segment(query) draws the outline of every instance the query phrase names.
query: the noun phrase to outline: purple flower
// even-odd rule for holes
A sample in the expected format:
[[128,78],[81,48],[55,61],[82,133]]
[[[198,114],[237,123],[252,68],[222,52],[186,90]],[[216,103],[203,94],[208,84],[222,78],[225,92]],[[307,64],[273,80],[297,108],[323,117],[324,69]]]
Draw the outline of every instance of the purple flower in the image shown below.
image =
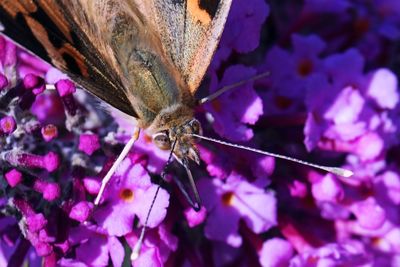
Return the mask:
[[293,258],[290,263],[290,267],[300,267],[323,266],[366,266],[373,263],[370,258],[366,252],[362,244],[355,242],[349,242],[342,245],[333,244],[329,244],[320,248],[303,253]]
[[71,230],[70,241],[72,245],[77,245],[76,252],[76,259],[79,261],[84,263],[89,266],[107,266],[110,258],[114,266],[121,266],[124,258],[124,249],[118,238],[112,236],[108,236],[104,230],[93,225],[86,226],[82,225]]
[[[178,246],[178,241],[177,237],[172,234],[170,229],[165,225],[161,224],[160,226],[154,229],[149,230],[145,239],[142,246],[140,257],[132,262],[132,266],[138,267],[141,266],[163,266],[167,260],[172,251],[176,251]],[[130,233],[125,236],[126,240],[130,247],[134,247],[138,239],[138,235],[135,233]]]
[[233,2],[226,24],[227,25],[223,35],[222,34],[221,46],[227,46],[235,50],[240,53],[246,53],[251,51],[258,47],[260,40],[260,31],[261,27],[268,15],[269,11],[268,5],[263,0],[251,0],[248,2]]
[[238,234],[239,220],[242,219],[246,222],[247,226],[256,233],[260,233],[267,230],[276,224],[276,200],[272,192],[268,192],[249,183],[241,177],[237,175],[232,175],[224,182],[218,179],[208,180],[210,179],[203,179],[198,182],[198,186],[205,206],[209,213],[206,221],[205,232],[206,237],[210,239],[223,241],[234,247],[240,246],[242,242],[242,237]]
[[315,73],[319,73],[322,63],[319,55],[324,51],[326,45],[317,35],[306,36],[302,36],[295,34],[292,37],[293,50],[290,52],[282,48],[276,46],[270,49],[267,54],[265,59],[265,63],[261,68],[262,71],[270,71],[270,76],[255,83],[260,84],[266,89],[261,92],[264,103],[264,110],[265,114],[270,116],[276,114],[289,113],[300,110],[303,106],[305,92],[308,85],[308,81]]
[[[259,149],[265,149],[329,166],[345,166],[356,174],[349,179],[307,167],[204,141],[198,144],[202,161],[200,166],[190,165],[191,170],[200,190],[203,206],[199,213],[190,208],[172,177],[188,182],[185,171],[175,162],[169,166],[166,181],[162,185],[151,212],[139,257],[130,263],[134,266],[366,266],[398,266],[400,261],[399,170],[399,141],[400,113],[397,62],[398,40],[400,36],[400,3],[395,0],[369,1],[287,1],[269,6],[262,0],[251,0],[246,2],[234,1],[220,43],[203,83],[195,94],[200,96],[267,71],[270,75],[231,90],[196,109],[196,116],[201,122],[205,136],[219,136]],[[132,134],[137,121],[110,108],[112,117],[98,107],[98,102],[83,90],[78,91],[70,78],[0,36],[0,120],[6,121],[6,127],[0,123],[0,164],[3,168],[0,195],[0,210],[7,212],[0,219],[0,265],[20,266],[28,262],[33,266],[120,266],[129,264],[129,253],[136,243],[158,186],[154,183],[163,169],[170,152],[157,149],[143,128],[139,139],[107,185],[99,207],[94,207],[92,202],[99,190],[101,181]],[[206,6],[207,14],[214,18],[212,6]],[[218,23],[209,25],[216,32],[221,27]],[[207,171],[210,178],[200,179]],[[200,47],[207,46],[205,42],[199,42]]]
[[[387,70],[378,70],[369,75],[362,75],[363,61],[362,56],[353,49],[343,54],[331,56],[325,60],[325,67],[326,73],[314,77],[310,85],[307,101],[309,110],[305,128],[305,144],[310,151],[317,145],[328,149],[334,145],[336,151],[351,151],[358,154],[361,159],[365,161],[376,159],[381,155],[384,148],[398,142],[393,136],[397,128],[396,123],[390,115],[398,101],[397,82],[391,73]],[[382,106],[378,111],[376,105]],[[328,82],[329,77],[332,77],[332,81]],[[382,99],[391,99],[388,102]],[[381,90],[377,88],[386,88]]]
[[[211,121],[216,132],[221,136],[234,141],[245,141],[251,139],[253,136],[253,132],[247,125],[255,124],[262,113],[262,104],[261,100],[252,87],[252,82],[249,83],[230,92],[224,94],[209,103],[205,104],[204,108],[212,115]],[[241,65],[237,65],[231,67],[226,70],[222,79],[219,83],[216,74],[213,74],[211,78],[211,92],[215,91],[227,85],[243,80],[247,79],[256,75],[255,70]]]
[[[157,186],[151,183],[149,175],[143,167],[139,164],[133,164],[128,156],[120,165],[106,189],[104,196],[103,206],[97,209],[94,213],[94,218],[99,225],[107,230],[109,235],[122,236],[132,231],[133,221],[136,215],[138,217],[141,224],[144,224],[151,203],[157,190]],[[166,217],[166,209],[169,204],[169,195],[164,189],[160,189],[156,201],[149,218],[148,227],[155,227]]]

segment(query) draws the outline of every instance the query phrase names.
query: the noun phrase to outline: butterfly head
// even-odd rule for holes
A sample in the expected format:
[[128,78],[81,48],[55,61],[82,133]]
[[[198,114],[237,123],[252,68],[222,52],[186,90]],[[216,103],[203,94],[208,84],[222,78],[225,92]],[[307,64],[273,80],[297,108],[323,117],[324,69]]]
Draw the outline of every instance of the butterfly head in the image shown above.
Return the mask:
[[196,119],[193,118],[176,127],[171,127],[170,129],[157,132],[152,137],[154,142],[157,147],[163,150],[171,150],[174,142],[176,142],[175,144],[173,153],[180,162],[187,165],[188,159],[195,161],[198,165],[200,162],[199,153],[196,145],[197,139],[190,135],[193,134],[201,134],[202,131],[200,122]]

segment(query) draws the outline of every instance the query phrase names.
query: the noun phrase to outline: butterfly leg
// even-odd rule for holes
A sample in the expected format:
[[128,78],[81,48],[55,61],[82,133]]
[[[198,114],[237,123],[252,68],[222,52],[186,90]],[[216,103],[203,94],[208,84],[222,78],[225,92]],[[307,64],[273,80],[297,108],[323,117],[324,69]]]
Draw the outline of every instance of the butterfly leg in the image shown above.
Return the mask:
[[98,205],[107,184],[111,178],[111,177],[114,173],[116,169],[129,152],[132,147],[137,140],[138,140],[140,131],[140,128],[136,127],[135,128],[134,133],[128,142],[125,146],[120,154],[115,161],[110,169],[107,173],[105,177],[103,178],[99,192],[94,202],[95,205]]

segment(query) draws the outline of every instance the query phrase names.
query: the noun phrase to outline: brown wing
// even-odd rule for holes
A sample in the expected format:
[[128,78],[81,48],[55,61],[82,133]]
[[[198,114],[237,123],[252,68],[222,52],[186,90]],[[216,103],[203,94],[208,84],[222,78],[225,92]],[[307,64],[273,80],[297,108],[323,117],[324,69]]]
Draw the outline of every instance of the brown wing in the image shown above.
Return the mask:
[[218,44],[228,15],[232,0],[153,0],[149,1],[143,0],[130,0],[135,2],[145,16],[151,18],[149,21],[153,23],[153,27],[157,30],[162,42],[163,48],[170,57],[173,63],[180,73],[193,95],[198,87],[210,63]]
[[[23,0],[0,0],[0,26],[4,34],[39,57],[65,72],[75,81],[90,92],[116,108],[129,115],[137,117],[136,113],[127,97],[122,74],[114,53],[110,46],[109,41],[104,38],[100,23],[109,22],[105,15],[109,6],[104,5],[103,9],[98,9],[105,1],[51,0],[39,0],[35,1]],[[91,3],[95,4],[82,7],[82,3]],[[92,19],[97,17],[97,21]]]

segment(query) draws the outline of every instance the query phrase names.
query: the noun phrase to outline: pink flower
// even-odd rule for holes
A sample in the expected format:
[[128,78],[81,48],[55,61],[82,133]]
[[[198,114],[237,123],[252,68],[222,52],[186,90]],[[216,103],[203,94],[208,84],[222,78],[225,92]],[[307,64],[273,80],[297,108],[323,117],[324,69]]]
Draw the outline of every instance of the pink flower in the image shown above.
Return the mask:
[[[98,208],[94,213],[94,218],[99,225],[107,230],[109,235],[122,236],[132,231],[133,222],[136,215],[141,224],[144,224],[151,203],[155,195],[157,189],[157,185],[152,184],[149,176],[145,169],[139,164],[133,164],[128,156],[120,165],[106,189],[104,196],[104,205]],[[148,226],[152,228],[157,226],[166,217],[166,209],[169,204],[169,195],[164,189],[160,189],[155,203],[149,217]]]

